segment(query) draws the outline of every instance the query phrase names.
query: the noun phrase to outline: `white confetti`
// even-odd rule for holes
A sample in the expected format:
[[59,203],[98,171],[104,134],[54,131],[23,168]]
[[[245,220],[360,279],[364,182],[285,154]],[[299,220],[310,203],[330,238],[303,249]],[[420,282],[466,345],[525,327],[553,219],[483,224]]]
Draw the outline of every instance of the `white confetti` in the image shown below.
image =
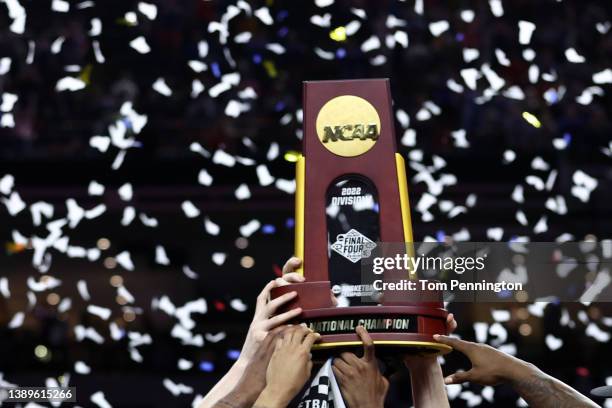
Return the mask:
[[515,201],[518,203],[524,203],[524,190],[522,185],[516,185],[511,195],[513,201]]
[[510,61],[507,57],[503,50],[496,48],[495,51],[495,55],[500,65],[505,66],[510,66]]
[[196,60],[192,60],[188,62],[188,66],[196,73],[200,73],[206,70],[207,66],[204,62]]
[[11,293],[9,287],[8,279],[5,277],[1,277],[0,280],[0,293],[2,293],[3,297],[7,299],[11,297]]
[[562,347],[563,345],[563,340],[559,338],[558,338],[551,334],[547,334],[545,338],[545,342],[547,346],[550,350],[555,351]]
[[261,21],[266,25],[272,25],[273,23],[274,22],[269,10],[267,7],[262,7],[254,11],[254,15]]
[[80,90],[86,87],[85,82],[80,79],[71,77],[64,77],[57,82],[56,87],[56,91],[60,91],[59,92],[67,90],[70,91],[75,91]]
[[548,231],[547,218],[546,216],[542,216],[535,226],[533,230],[534,233],[537,234],[543,233],[547,231]]
[[244,237],[248,237],[250,236],[260,228],[261,224],[258,220],[254,219],[243,225],[239,228],[240,234]]
[[499,17],[503,16],[504,12],[503,6],[501,0],[489,0],[489,5],[492,13],[495,17]]
[[133,197],[133,188],[131,184],[129,183],[125,183],[118,189],[118,193],[122,201],[130,201]]
[[218,235],[220,231],[220,227],[209,219],[208,217],[205,217],[204,223],[206,232],[212,235]]
[[490,68],[489,64],[486,63],[482,65],[481,70],[490,84],[494,91],[499,91],[505,84],[505,80],[502,78],[494,71]]
[[90,400],[90,401],[98,406],[98,407],[103,408],[112,408],[112,407],[108,402],[105,397],[104,393],[102,391],[98,391],[91,395]]
[[453,131],[452,130],[451,135],[454,140],[454,146],[458,148],[468,148],[471,146],[470,145],[466,138],[466,133],[465,129],[458,129],[460,130]]
[[511,316],[511,315],[510,311],[506,310],[491,310],[493,319],[497,322],[506,322],[510,320]]
[[134,296],[123,286],[121,286],[117,288],[117,295],[123,298],[128,303],[133,303],[135,300]]
[[183,371],[191,369],[193,366],[193,362],[190,361],[182,358],[178,360],[177,365],[178,369]]
[[528,45],[531,40],[532,34],[536,27],[534,23],[527,21],[522,20],[518,22],[519,30],[519,43],[523,45]]
[[540,191],[544,190],[545,186],[544,182],[541,178],[534,175],[528,175],[525,180],[526,180],[526,183],[532,186],[537,190]]
[[532,169],[537,170],[546,171],[550,169],[550,165],[546,162],[541,158],[541,157],[537,156],[532,160],[531,165]]
[[526,217],[526,216],[522,210],[518,210],[515,215],[516,218],[519,223],[524,226],[528,225],[528,221]]
[[485,343],[487,338],[487,334],[489,327],[488,323],[482,322],[475,322],[473,325],[474,330],[476,339],[477,342],[481,343]]
[[130,46],[140,53],[142,54],[146,54],[150,52],[151,50],[146,40],[143,36],[139,36],[130,42]]
[[72,303],[71,299],[67,297],[66,297],[62,299],[58,306],[58,312],[63,313],[71,309]]
[[274,183],[275,179],[270,173],[267,166],[263,164],[256,166],[256,172],[260,185],[265,186],[267,186],[273,183]]
[[329,6],[333,4],[335,0],[315,0],[315,2],[316,6],[320,8],[324,8]]
[[160,77],[154,82],[152,86],[154,90],[163,95],[168,97],[172,95],[172,91],[169,87],[165,81],[165,79]]
[[164,265],[169,265],[170,261],[163,246],[159,245],[157,245],[155,251],[155,261],[157,264]]
[[222,150],[216,150],[214,154],[212,159],[213,163],[218,164],[229,167],[233,167],[236,163],[236,159],[232,156]]
[[212,254],[212,262],[219,266],[223,265],[227,257],[227,254],[225,253],[220,252],[216,252]]
[[108,319],[111,315],[111,311],[110,309],[101,307],[96,305],[91,305],[91,304],[87,306],[87,311],[92,314],[97,316],[104,320],[108,320]]
[[52,3],[51,7],[53,11],[62,12],[68,12],[70,8],[70,4],[66,1],[62,0],[53,0]]
[[143,225],[147,227],[156,228],[159,224],[159,223],[156,218],[147,216],[145,213],[141,213],[138,218],[140,218],[140,223],[141,221]]
[[42,221],[42,216],[45,216],[47,218],[53,218],[54,208],[50,203],[42,202],[38,202],[30,205],[30,210],[32,214],[33,224],[38,227]]
[[230,307],[239,312],[245,312],[248,308],[246,304],[240,299],[232,299],[230,302]]
[[502,95],[508,98],[518,100],[523,100],[525,99],[525,95],[521,88],[515,85],[514,85],[512,86],[511,86],[502,93]]
[[247,184],[243,183],[239,185],[239,186],[235,191],[235,197],[239,200],[243,200],[247,199],[251,197],[251,193],[249,188]]
[[212,176],[210,175],[206,169],[201,169],[198,175],[198,183],[206,186],[210,186],[212,184],[213,180]]
[[406,129],[401,140],[402,145],[407,146],[415,146],[416,144],[416,131],[413,129]]
[[188,265],[184,265],[182,269],[183,272],[188,278],[193,279],[197,279],[199,276],[196,272],[191,269]]
[[473,68],[469,68],[465,69],[461,69],[460,74],[468,87],[473,90],[476,90],[477,84],[476,86],[477,81],[481,76],[480,72],[477,69]]
[[424,1],[422,0],[415,0],[414,10],[416,14],[421,15],[423,15],[424,11]]
[[569,48],[565,50],[565,56],[569,62],[576,63],[582,63],[586,61],[586,59],[577,52],[575,48]]
[[220,332],[215,334],[214,335],[210,333],[206,333],[205,337],[206,339],[207,340],[212,343],[217,343],[226,338],[226,333],[224,332]]
[[[252,36],[252,33],[248,32],[243,32],[238,34],[234,37],[234,41],[237,43],[247,43],[251,40]],[[314,15],[313,18],[315,17]]]
[[74,371],[79,374],[86,375],[90,373],[91,369],[87,364],[82,361],[76,361],[74,365]]
[[251,105],[248,103],[244,103],[234,100],[230,100],[226,106],[224,113],[228,116],[236,118],[237,117],[242,113],[245,112],[249,111]]
[[266,44],[266,49],[270,50],[272,52],[278,55],[284,54],[286,51],[284,47],[280,44],[276,43],[268,43],[270,44]]
[[52,54],[58,54],[61,50],[63,44],[65,40],[65,37],[61,36],[60,36],[51,44],[51,48],[50,49]]
[[13,176],[9,174],[5,174],[0,180],[0,193],[7,195],[9,195],[11,192],[14,186],[14,176]]
[[594,323],[589,323],[586,329],[585,334],[590,337],[592,337],[596,340],[600,342],[605,343],[609,342],[611,337],[610,333],[606,332],[602,330]]
[[336,57],[335,56],[334,52],[332,52],[326,51],[318,47],[315,47],[314,50],[316,55],[325,60],[332,60]]
[[504,232],[503,228],[499,227],[496,227],[492,228],[488,228],[486,232],[487,238],[491,239],[495,241],[501,241]]
[[466,10],[462,10],[460,14],[461,19],[465,22],[468,23],[474,22],[473,21],[475,17],[475,14],[473,10],[468,9]]
[[9,215],[14,216],[22,211],[26,208],[26,203],[22,200],[20,194],[15,191],[10,194],[9,199],[3,198],[0,199],[5,205],[8,211]]
[[612,83],[612,69],[608,68],[604,70],[596,73],[592,74],[592,79],[595,84],[607,84]]
[[598,184],[597,180],[585,173],[581,169],[574,172],[572,179],[575,185],[572,187],[571,191],[572,195],[578,198],[585,203],[589,201],[591,192],[596,188]]
[[157,7],[156,5],[143,2],[139,2],[138,5],[138,11],[139,11],[143,14],[150,20],[155,20],[155,19],[157,15]]
[[463,58],[466,63],[469,63],[479,58],[480,54],[479,50],[478,49],[470,48],[464,48],[463,51]]
[[14,106],[18,99],[17,95],[10,93],[6,92],[2,94],[2,101],[0,104],[0,111],[4,112],[8,112],[12,110]]
[[186,217],[190,218],[194,218],[199,216],[200,215],[200,211],[191,201],[185,200],[181,205],[181,207]]
[[295,193],[296,187],[296,185],[295,180],[291,180],[283,179],[280,178],[275,181],[275,186],[276,188],[289,194],[291,194]]
[[8,328],[10,329],[14,329],[22,326],[25,316],[26,315],[22,312],[17,312],[13,317],[8,324]]
[[455,81],[454,79],[448,79],[446,83],[447,87],[454,92],[458,93],[462,93],[464,90],[463,86]]
[[527,61],[531,61],[535,58],[536,54],[534,50],[530,48],[526,48],[528,49],[523,50],[522,57]]
[[374,36],[370,36],[367,40],[362,43],[361,48],[362,52],[366,53],[367,52],[380,48],[381,44],[380,39],[376,36],[372,35]]
[[446,31],[450,28],[449,22],[445,20],[441,20],[439,21],[430,23],[429,26],[429,30],[433,36],[437,37]]
[[169,391],[176,397],[177,397],[182,394],[189,394],[193,393],[193,388],[186,385],[185,384],[177,383],[172,382],[172,380],[168,378],[164,378],[164,379],[163,383],[165,388]]
[[91,298],[91,297],[88,290],[87,283],[85,280],[79,280],[77,283],[77,289],[82,299],[88,302]]
[[115,256],[115,258],[116,262],[125,269],[131,271],[135,270],[134,266],[133,262],[132,262],[130,253],[128,251],[124,251]]
[[92,180],[89,185],[88,188],[88,194],[94,196],[100,196],[104,194],[105,188],[103,185]]
[[129,206],[125,208],[124,209],[121,221],[120,220],[121,225],[126,226],[130,224],[136,216],[136,212],[134,208],[130,206]]
[[205,88],[202,82],[198,79],[194,79],[192,82],[192,88],[191,97],[194,98],[198,97],[199,94],[205,90]]

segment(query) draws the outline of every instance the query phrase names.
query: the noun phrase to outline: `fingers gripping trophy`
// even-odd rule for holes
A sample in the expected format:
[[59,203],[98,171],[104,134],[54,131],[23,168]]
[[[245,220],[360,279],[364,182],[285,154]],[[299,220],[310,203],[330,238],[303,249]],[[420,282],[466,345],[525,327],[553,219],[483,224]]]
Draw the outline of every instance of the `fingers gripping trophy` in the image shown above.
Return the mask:
[[[322,336],[313,349],[329,349],[361,346],[361,341],[355,332],[357,326],[365,326],[378,348],[402,347],[408,353],[442,354],[451,350],[450,346],[434,341],[433,334],[448,333],[445,322],[448,314],[443,305],[441,293],[421,293],[385,291],[378,297],[371,296],[372,286],[362,280],[362,263],[385,243],[408,243],[404,246],[408,252],[413,241],[404,159],[397,152],[392,113],[389,79],[304,82],[304,126],[303,155],[298,158],[296,170],[295,255],[304,261],[299,271],[306,281],[272,289],[273,299],[294,290],[298,295],[285,306],[284,311],[300,307],[302,311],[295,321],[305,323]],[[389,282],[402,279],[416,279],[416,274],[402,270],[385,271],[383,280]],[[329,296],[331,290],[336,300]]]

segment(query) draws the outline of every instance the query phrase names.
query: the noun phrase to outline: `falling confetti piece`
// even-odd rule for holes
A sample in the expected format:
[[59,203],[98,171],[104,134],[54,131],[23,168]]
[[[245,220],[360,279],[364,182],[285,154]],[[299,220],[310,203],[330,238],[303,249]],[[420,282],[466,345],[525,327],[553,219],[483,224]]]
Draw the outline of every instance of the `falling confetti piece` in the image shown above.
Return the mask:
[[145,38],[141,36],[136,38],[130,42],[130,46],[140,53],[142,54],[146,54],[150,52],[151,50]]
[[429,24],[429,29],[432,35],[436,37],[438,37],[439,36],[450,28],[448,21],[442,20],[441,21],[433,22]]

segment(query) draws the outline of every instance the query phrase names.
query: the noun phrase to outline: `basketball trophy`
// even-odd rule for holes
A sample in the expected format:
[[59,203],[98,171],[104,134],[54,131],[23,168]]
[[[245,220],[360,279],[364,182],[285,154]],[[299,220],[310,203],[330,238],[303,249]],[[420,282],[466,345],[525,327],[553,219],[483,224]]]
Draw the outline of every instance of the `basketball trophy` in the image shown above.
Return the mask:
[[[295,322],[306,324],[322,336],[313,349],[320,349],[359,346],[361,342],[355,332],[357,325],[364,325],[377,347],[403,347],[410,353],[444,354],[452,349],[434,341],[433,334],[446,334],[446,317],[441,294],[429,295],[425,301],[417,293],[386,291],[378,299],[370,298],[372,285],[362,284],[361,259],[369,254],[382,242],[411,244],[413,240],[404,160],[397,152],[388,79],[304,82],[304,122],[303,155],[299,157],[296,167],[295,255],[304,261],[299,271],[307,281],[276,288],[271,292],[273,298],[294,290],[299,295],[285,306],[284,310],[301,307],[302,312]],[[384,282],[408,278],[406,271],[385,271]],[[330,289],[339,301],[336,306],[332,300]]]

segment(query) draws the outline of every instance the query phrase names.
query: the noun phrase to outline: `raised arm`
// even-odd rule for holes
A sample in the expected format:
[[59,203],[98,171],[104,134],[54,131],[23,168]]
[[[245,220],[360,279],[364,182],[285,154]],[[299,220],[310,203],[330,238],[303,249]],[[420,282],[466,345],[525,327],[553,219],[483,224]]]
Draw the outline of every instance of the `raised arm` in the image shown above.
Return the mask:
[[436,340],[450,346],[466,355],[473,366],[469,371],[452,374],[445,379],[445,384],[459,384],[465,382],[472,382],[483,385],[496,385],[500,383],[507,383],[533,408],[595,408],[599,406],[585,396],[566,384],[543,372],[534,365],[504,353],[485,344],[473,343],[450,337],[435,335]]
[[[439,363],[437,357],[412,355],[404,358],[404,362],[410,372],[413,401],[415,408],[445,408],[449,407],[448,397],[447,397],[443,374]],[[452,333],[456,329],[457,324],[452,313],[448,313],[446,324],[448,333]]]
[[198,408],[213,408],[217,402],[230,393],[236,386],[240,380],[243,373],[257,352],[268,332],[294,318],[302,311],[299,307],[278,315],[274,315],[278,308],[296,296],[296,292],[290,292],[270,301],[270,292],[272,288],[294,282],[303,282],[304,278],[293,272],[302,262],[297,258],[290,258],[283,267],[283,277],[269,282],[263,289],[257,297],[255,313],[249,328],[246,339],[239,357],[230,369],[222,378],[208,393],[199,404]]

